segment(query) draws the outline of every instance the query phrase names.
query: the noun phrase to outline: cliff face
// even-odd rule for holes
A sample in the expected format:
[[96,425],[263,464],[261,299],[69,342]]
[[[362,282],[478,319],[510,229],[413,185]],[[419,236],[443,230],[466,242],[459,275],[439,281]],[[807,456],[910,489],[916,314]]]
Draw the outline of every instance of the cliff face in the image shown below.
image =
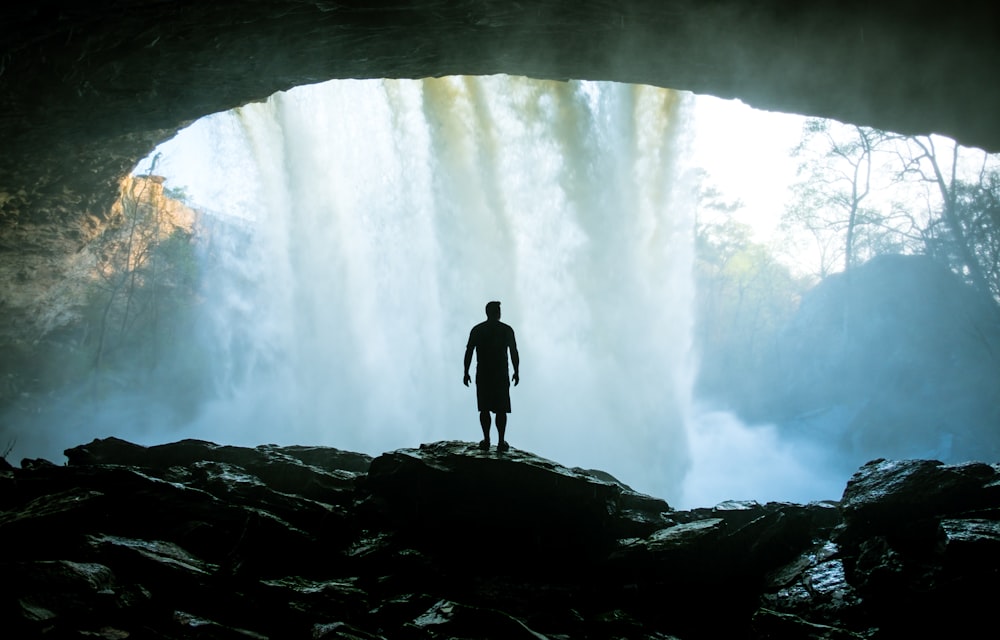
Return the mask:
[[[135,343],[164,340],[148,332],[151,317],[167,318],[191,302],[196,275],[191,274],[194,247],[191,243],[196,212],[164,193],[162,177],[126,177],[119,185],[121,193],[103,217],[87,216],[64,222],[29,223],[0,228],[0,311],[5,319],[0,330],[0,348],[4,354],[0,364],[0,411],[15,407],[31,414],[65,384],[75,385],[92,376],[99,364],[109,364],[103,354],[115,347],[140,359]],[[128,331],[118,328],[128,323]]]
[[1000,83],[995,82],[1000,54],[1000,9],[989,3],[888,1],[823,3],[776,0],[698,2],[691,0],[630,0],[614,3],[571,0],[525,3],[476,0],[391,3],[349,0],[341,2],[287,0],[225,1],[96,0],[83,5],[63,0],[43,0],[0,9],[0,141],[0,224],[74,220],[83,215],[103,216],[116,196],[119,180],[158,143],[198,117],[260,99],[292,86],[346,77],[421,77],[451,74],[513,74],[547,78],[584,78],[637,82],[740,99],[756,107],[824,116],[906,133],[944,133],[970,145],[1000,150]]
[[55,331],[81,320],[81,311],[100,276],[98,272],[101,261],[98,254],[103,236],[104,243],[129,231],[122,218],[133,213],[136,206],[157,212],[158,220],[149,219],[148,224],[156,224],[157,241],[179,230],[190,234],[193,230],[195,212],[181,203],[165,195],[161,178],[125,177],[118,188],[122,195],[115,200],[102,218],[91,216],[72,218],[65,222],[29,223],[0,228],[0,278],[6,285],[0,293],[0,308],[7,321],[0,330],[0,343],[38,340]]
[[264,446],[249,449],[189,440],[147,448],[111,438],[68,450],[69,466],[26,459],[20,469],[0,470],[0,542],[8,552],[0,562],[6,589],[0,603],[6,629],[17,637],[188,638],[505,638],[840,638],[961,637],[991,624],[1000,558],[1000,469],[981,463],[947,466],[935,461],[874,461],[861,468],[848,483],[841,501],[808,504],[729,502],[712,507],[678,512],[662,500],[636,493],[603,473],[566,468],[523,451],[482,453],[473,443],[440,442],[370,457],[329,448]]

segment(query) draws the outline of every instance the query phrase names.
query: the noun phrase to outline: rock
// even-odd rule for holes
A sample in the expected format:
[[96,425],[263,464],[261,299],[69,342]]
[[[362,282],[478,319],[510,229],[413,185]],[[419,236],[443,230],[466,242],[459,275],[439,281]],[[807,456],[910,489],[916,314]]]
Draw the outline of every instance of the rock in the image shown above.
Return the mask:
[[13,563],[5,562],[1,564],[7,594],[0,601],[0,614],[4,619],[5,633],[11,633],[13,637],[40,637],[55,629],[71,628],[93,630],[101,628],[110,620],[116,620],[130,607],[142,607],[147,595],[140,590],[121,585],[109,567],[102,564],[64,560],[33,560]]
[[[843,552],[845,574],[864,602],[870,621],[890,635],[971,633],[977,625],[988,623],[984,602],[1000,593],[994,582],[999,571],[996,540],[999,509],[996,466],[973,462],[949,466],[933,460],[875,461],[866,464],[849,480],[841,503],[845,525],[834,535]],[[950,612],[947,618],[931,614],[930,608]]]
[[841,502],[846,528],[840,537],[843,541],[851,538],[891,532],[902,532],[916,520],[989,508],[1000,508],[1000,495],[997,491],[998,473],[993,466],[982,463],[948,465],[932,460],[914,460],[892,461],[879,459],[869,462],[859,469],[847,483]]
[[664,501],[638,494],[620,483],[578,470],[570,469],[515,448],[503,454],[483,453],[471,442],[440,442],[383,454],[373,461],[363,487],[372,499],[372,511],[427,547],[458,556],[484,556],[509,567],[578,566],[581,562],[608,554],[617,538],[662,526],[671,507]]
[[341,622],[322,624],[313,625],[311,636],[313,640],[385,640],[382,636],[375,635],[356,628]]
[[[4,9],[0,23],[0,109],[9,116],[0,122],[6,153],[0,160],[0,218],[10,226],[105,213],[120,178],[157,145],[197,118],[262,99],[278,91],[335,78],[406,77],[506,73],[553,79],[585,78],[644,83],[742,100],[758,108],[810,114],[893,131],[952,135],[967,145],[1000,149],[1000,130],[995,123],[1000,93],[989,81],[998,49],[990,27],[997,22],[996,10],[989,3],[959,4],[914,12],[908,3],[890,1],[846,7],[808,4],[791,8],[775,1],[749,7],[735,0],[720,0],[709,4],[658,0],[630,0],[613,7],[557,1],[540,10],[491,2],[420,2],[376,9],[351,3],[292,3],[282,0],[186,6],[183,11],[151,0],[129,0],[126,14],[117,2],[94,0],[83,10],[68,11],[55,2]],[[907,54],[918,42],[936,63],[915,68]]]
[[55,467],[56,465],[50,461],[42,458],[34,459],[25,458],[21,460],[20,467],[27,469],[34,469],[48,467]]
[[[189,470],[196,468],[195,463],[202,463],[195,475],[202,481],[212,484],[212,475],[225,474],[228,467],[231,474],[222,485],[235,489],[239,485],[237,468],[245,470],[247,474],[273,491],[334,503],[349,499],[358,474],[366,472],[372,458],[367,455],[321,447],[279,447],[275,445],[264,445],[254,448],[222,446],[210,442],[190,439],[146,448],[115,438],[106,438],[66,450],[65,454],[72,466],[103,464],[131,466],[152,470],[165,477],[171,468],[180,467]],[[340,498],[332,498],[340,491]],[[214,468],[207,463],[218,463]],[[242,483],[243,490],[249,485]]]
[[130,539],[106,535],[88,537],[88,543],[97,555],[121,559],[118,563],[125,566],[140,579],[155,579],[157,573],[172,577],[178,575],[197,577],[207,577],[216,572],[218,568],[195,557],[173,543],[163,541]]
[[189,638],[306,638],[435,640],[439,638],[571,638],[698,639],[719,637],[865,639],[970,635],[990,623],[1000,565],[1000,510],[996,504],[996,468],[985,464],[944,465],[933,460],[875,461],[862,467],[847,486],[842,504],[726,502],[711,507],[678,512],[657,498],[636,493],[605,473],[567,468],[527,452],[483,453],[472,443],[440,442],[382,454],[361,473],[364,456],[315,447],[226,447],[194,440],[145,448],[110,438],[72,449],[70,465],[13,469],[0,477],[0,544],[18,554],[0,564],[6,594],[0,612],[14,637]]
[[268,636],[244,629],[229,626],[182,611],[176,611],[173,618],[176,630],[180,631],[183,637],[210,638],[224,640],[268,640]]
[[148,448],[114,437],[102,439],[96,439],[87,445],[82,445],[68,449],[64,452],[70,465],[105,464],[115,464],[127,466],[149,466]]
[[469,638],[478,636],[489,629],[489,637],[506,638],[513,640],[547,640],[545,636],[530,629],[521,621],[500,611],[485,608],[473,607],[445,600],[441,600],[412,621],[412,627],[427,632],[428,638]]
[[[786,616],[794,616],[795,623],[791,628],[797,628],[800,622],[812,625],[848,624],[852,628],[864,628],[864,613],[861,607],[861,599],[853,585],[848,580],[838,547],[830,541],[821,541],[800,555],[793,561],[770,574],[764,584],[764,593],[761,598],[762,609],[757,613],[763,615],[768,625],[776,625],[787,629],[789,620]],[[759,626],[760,622],[755,614],[754,627]],[[775,632],[778,638],[785,634]]]
[[995,568],[1000,562],[1000,521],[974,518],[967,519],[942,519],[941,526],[944,538],[944,569],[958,576],[977,576],[984,574],[991,575],[995,573]]
[[754,637],[765,638],[769,640],[799,640],[805,638],[812,640],[861,640],[870,637],[866,634],[860,634],[831,626],[814,623],[804,620],[793,614],[783,613],[766,609],[760,609],[754,615],[752,624]]

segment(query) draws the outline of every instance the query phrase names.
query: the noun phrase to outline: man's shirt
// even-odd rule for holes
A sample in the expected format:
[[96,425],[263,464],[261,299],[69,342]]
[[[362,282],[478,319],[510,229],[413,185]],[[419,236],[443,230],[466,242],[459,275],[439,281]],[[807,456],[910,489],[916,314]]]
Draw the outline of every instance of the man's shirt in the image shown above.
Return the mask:
[[481,375],[494,379],[502,377],[506,379],[508,375],[508,349],[516,349],[515,335],[511,326],[497,320],[488,320],[474,326],[471,330],[467,347],[474,348],[477,356],[477,382]]

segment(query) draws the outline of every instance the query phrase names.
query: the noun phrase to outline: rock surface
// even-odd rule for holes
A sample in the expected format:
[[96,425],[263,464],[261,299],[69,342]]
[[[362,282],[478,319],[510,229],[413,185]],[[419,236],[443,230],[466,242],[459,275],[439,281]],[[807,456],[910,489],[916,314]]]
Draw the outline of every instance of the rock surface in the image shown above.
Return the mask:
[[848,484],[841,502],[808,504],[732,502],[683,512],[656,498],[639,494],[603,473],[564,467],[524,451],[482,453],[472,443],[440,442],[370,457],[329,448],[261,446],[253,449],[189,440],[147,448],[110,438],[68,450],[66,467],[32,460],[0,471],[0,542],[8,552],[0,562],[5,594],[0,602],[5,629],[19,638],[526,638],[884,638],[959,635],[990,623],[1000,559],[1000,469],[986,464],[945,465],[934,461],[874,461],[861,468]]

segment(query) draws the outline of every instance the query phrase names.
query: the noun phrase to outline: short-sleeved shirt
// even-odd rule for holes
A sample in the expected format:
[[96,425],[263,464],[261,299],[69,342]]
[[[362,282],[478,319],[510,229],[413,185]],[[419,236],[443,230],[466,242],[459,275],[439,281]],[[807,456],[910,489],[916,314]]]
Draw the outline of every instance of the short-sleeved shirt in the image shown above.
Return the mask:
[[476,379],[477,384],[488,381],[493,382],[506,381],[509,385],[508,349],[516,349],[515,335],[512,327],[498,320],[488,320],[474,326],[470,333],[467,347],[475,349],[477,358]]

